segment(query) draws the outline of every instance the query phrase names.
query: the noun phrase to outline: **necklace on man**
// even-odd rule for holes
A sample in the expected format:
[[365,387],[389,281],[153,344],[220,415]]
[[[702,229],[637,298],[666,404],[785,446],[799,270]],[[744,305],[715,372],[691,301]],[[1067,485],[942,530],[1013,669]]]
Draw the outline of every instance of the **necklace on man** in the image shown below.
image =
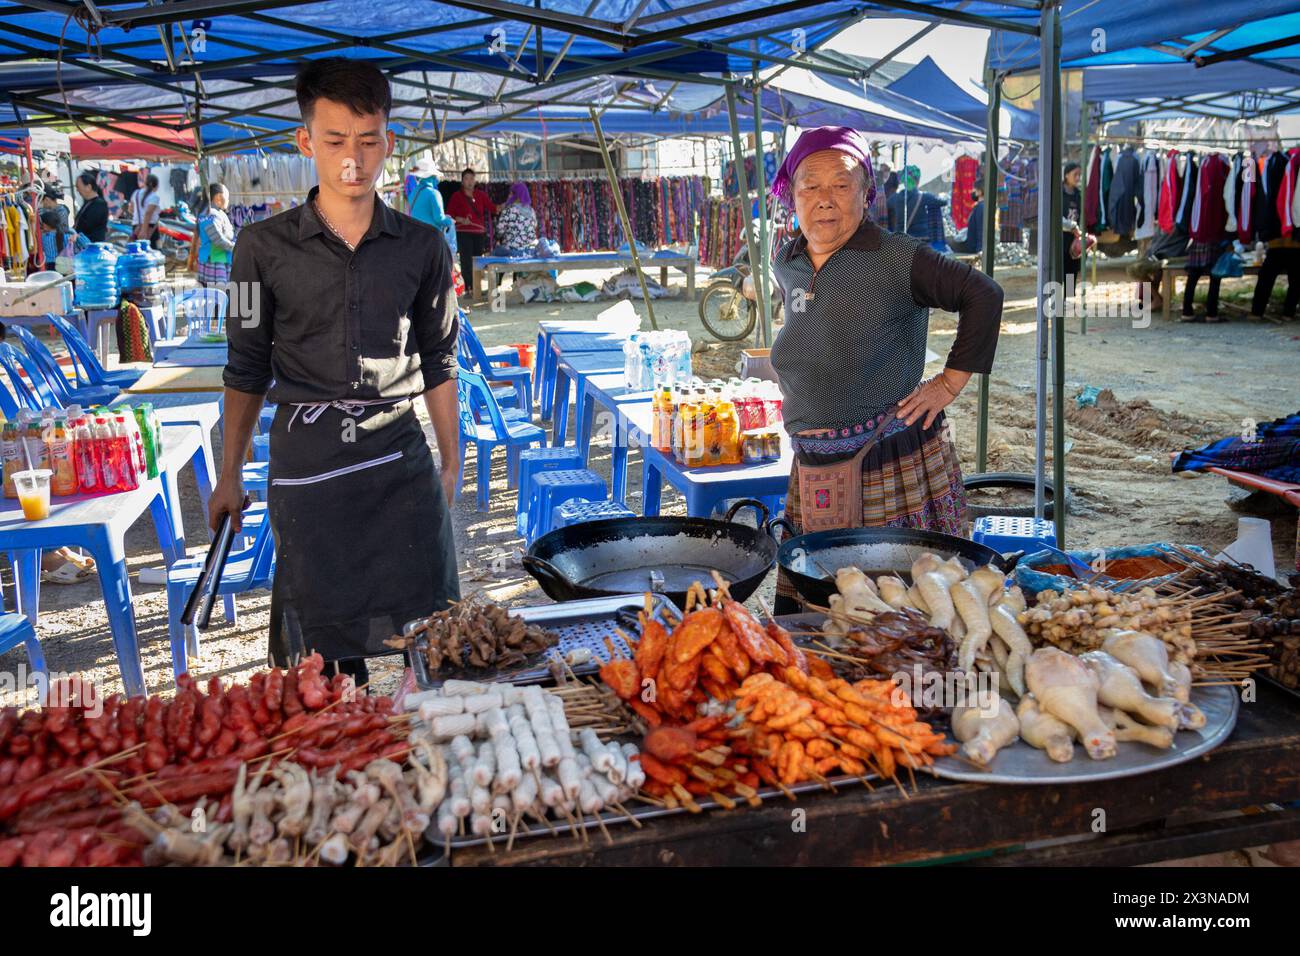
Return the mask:
[[317,215],[331,232],[351,251],[355,252],[356,247],[345,238],[337,227],[326,217],[321,208],[318,201],[313,200],[313,206]]

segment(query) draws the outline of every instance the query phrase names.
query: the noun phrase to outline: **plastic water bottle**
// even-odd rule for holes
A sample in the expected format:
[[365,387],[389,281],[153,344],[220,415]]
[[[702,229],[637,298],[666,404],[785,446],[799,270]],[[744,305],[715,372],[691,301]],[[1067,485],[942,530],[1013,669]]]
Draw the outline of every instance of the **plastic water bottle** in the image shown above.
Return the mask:
[[116,277],[116,264],[119,257],[115,248],[109,243],[93,243],[74,258],[76,285],[75,306],[84,309],[101,309],[116,308],[119,302],[119,288]]
[[128,242],[125,253],[118,258],[116,265],[116,278],[120,292],[138,291],[147,296],[156,296],[161,290],[165,281],[165,260],[163,256],[152,249],[147,241]]

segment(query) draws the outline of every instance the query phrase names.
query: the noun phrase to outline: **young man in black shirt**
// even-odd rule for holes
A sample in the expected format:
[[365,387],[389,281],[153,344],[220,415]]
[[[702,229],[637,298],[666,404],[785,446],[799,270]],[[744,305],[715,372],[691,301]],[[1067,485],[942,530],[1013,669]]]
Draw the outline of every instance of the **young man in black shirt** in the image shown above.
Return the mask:
[[[303,649],[318,652],[364,682],[364,657],[387,652],[382,642],[413,618],[441,609],[460,596],[449,510],[459,469],[456,342],[458,317],[448,244],[436,229],[388,208],[374,189],[395,140],[387,126],[392,94],[380,70],[360,60],[311,60],[298,74],[297,93],[304,126],[297,131],[297,147],[315,160],[319,183],[301,206],[243,228],[233,253],[228,358],[225,374],[225,439],[222,472],[209,508],[212,527],[227,513],[237,522],[244,495],[240,474],[252,431],[266,397],[278,405],[272,429],[268,505],[276,549],[274,606],[283,606],[290,633],[301,632]],[[435,433],[441,468],[437,472],[413,403],[423,400]],[[280,659],[295,648],[287,642],[271,650]]]

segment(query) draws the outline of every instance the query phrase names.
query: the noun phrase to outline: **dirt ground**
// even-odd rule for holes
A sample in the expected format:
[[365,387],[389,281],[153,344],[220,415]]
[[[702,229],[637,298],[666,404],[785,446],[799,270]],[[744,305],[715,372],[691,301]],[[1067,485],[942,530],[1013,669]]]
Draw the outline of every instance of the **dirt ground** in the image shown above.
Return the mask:
[[[1127,317],[1091,317],[1085,337],[1072,319],[1066,341],[1067,469],[1074,502],[1067,529],[1070,547],[1177,541],[1219,548],[1235,539],[1237,513],[1225,506],[1229,484],[1215,476],[1186,478],[1170,475],[1168,453],[1242,428],[1243,419],[1265,421],[1300,409],[1297,361],[1300,324],[1252,324],[1240,320],[1218,325],[1164,323],[1157,314],[1149,328],[1134,328]],[[990,396],[989,470],[1030,472],[1033,462],[1035,340],[1031,274],[1020,270],[1002,278],[1007,299]],[[546,598],[517,563],[522,543],[514,531],[516,493],[506,488],[503,452],[494,460],[491,511],[479,514],[474,508],[474,451],[465,463],[466,489],[453,508],[464,594],[481,588],[500,601],[537,604]],[[84,672],[109,692],[122,689],[97,579],[79,585],[44,585],[38,631],[51,670]],[[133,527],[126,541],[142,657],[151,692],[169,691],[172,682],[164,589],[136,581],[138,570],[163,564],[150,520]],[[265,662],[269,593],[240,595],[237,624],[215,619],[190,670],[198,678],[236,678]],[[539,319],[592,317],[609,303],[569,305],[509,305],[503,313],[474,306],[471,317],[487,345],[534,341]],[[973,385],[949,409],[964,469],[974,470],[976,391]],[[678,287],[678,297],[654,303],[659,327],[687,329],[695,340],[705,338],[695,307]],[[695,357],[697,372],[706,376],[735,374],[740,346],[707,343]],[[187,468],[181,483],[191,555],[202,555],[205,525],[193,479]],[[1272,512],[1276,562],[1285,569],[1295,562],[1296,509]],[[956,330],[954,316],[936,312],[931,319],[930,348],[943,357]],[[1075,409],[1073,397],[1085,384],[1112,392],[1115,404],[1097,409]],[[373,686],[381,692],[393,690],[400,675],[397,658],[372,664]],[[592,468],[609,476],[609,439],[596,439]],[[1225,282],[1225,300],[1239,300],[1252,287],[1250,279]],[[629,478],[630,506],[639,511],[639,467],[635,453]],[[0,656],[0,670],[16,671],[26,661],[20,651]],[[665,513],[684,512],[682,499],[665,487]],[[1124,282],[1121,270],[1112,267],[1099,278]],[[13,608],[12,579],[4,572],[5,598]],[[566,284],[599,275],[564,274]],[[774,575],[759,594],[771,593]]]

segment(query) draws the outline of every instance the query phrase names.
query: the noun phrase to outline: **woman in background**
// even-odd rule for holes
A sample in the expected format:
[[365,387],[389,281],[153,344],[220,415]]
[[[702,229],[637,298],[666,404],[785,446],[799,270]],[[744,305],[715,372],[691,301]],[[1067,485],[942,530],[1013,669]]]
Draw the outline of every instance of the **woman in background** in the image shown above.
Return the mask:
[[433,226],[441,231],[453,254],[457,252],[455,220],[445,212],[443,200],[439,187],[440,173],[436,165],[430,159],[422,158],[413,164],[411,173],[417,180],[410,199],[410,215],[417,220]]
[[95,175],[88,171],[82,171],[74,182],[74,187],[83,200],[81,208],[76,214],[74,229],[91,243],[106,241],[109,215],[109,207]]
[[531,204],[531,199],[527,186],[520,181],[511,185],[508,200],[497,218],[496,229],[499,242],[493,251],[494,255],[518,258],[532,255],[538,241],[537,215]]
[[1068,283],[1068,277],[1073,276],[1074,288],[1077,288],[1082,264],[1083,220],[1082,211],[1082,193],[1080,186],[1082,171],[1079,163],[1071,161],[1066,163],[1062,171],[1063,261],[1064,266],[1063,277]]
[[229,203],[227,187],[221,183],[214,183],[209,186],[208,206],[199,217],[197,222],[200,243],[198,254],[197,276],[200,286],[224,288],[229,282],[231,260],[235,242],[234,227],[225,211]]
[[161,211],[161,198],[158,192],[160,179],[155,175],[149,174],[145,181],[145,185],[139,188],[132,194],[130,202],[134,230],[133,237],[137,240],[147,240],[152,248],[156,248],[158,243],[158,221]]

